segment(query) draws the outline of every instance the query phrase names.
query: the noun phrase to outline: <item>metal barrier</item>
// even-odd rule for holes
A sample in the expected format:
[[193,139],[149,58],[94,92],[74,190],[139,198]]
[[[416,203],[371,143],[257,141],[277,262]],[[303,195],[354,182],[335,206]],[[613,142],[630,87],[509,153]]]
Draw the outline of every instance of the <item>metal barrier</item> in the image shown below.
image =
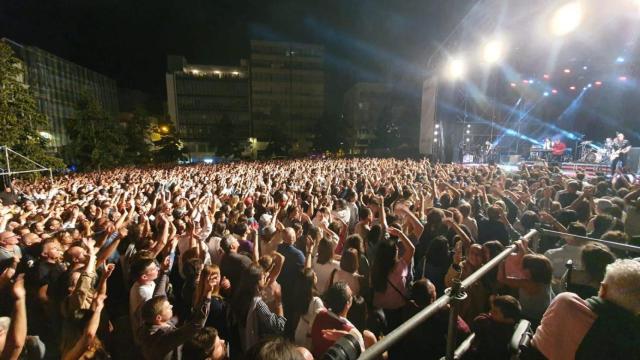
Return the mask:
[[[374,360],[429,318],[446,306],[447,304],[452,303],[450,312],[448,333],[447,340],[447,347],[446,360],[453,360],[456,347],[455,341],[456,321],[458,313],[457,308],[464,294],[464,290],[474,283],[479,280],[491,270],[497,266],[513,252],[515,245],[510,245],[491,260],[462,281],[456,281],[452,287],[446,294],[438,298],[434,302],[406,321],[374,345],[361,354],[359,360]],[[538,230],[532,230],[521,238],[525,239],[529,239],[538,233]]]
[[476,336],[475,333],[473,333],[467,337],[458,347],[455,351],[453,355],[454,359],[459,359],[470,349],[473,342]]
[[561,232],[539,228],[538,231],[543,235],[547,234],[557,236],[570,236],[576,239],[587,241],[600,243],[606,245],[610,248],[614,248],[627,251],[638,252],[640,253],[640,246],[636,246],[623,243],[619,243],[600,239],[591,238],[583,236],[573,235]]

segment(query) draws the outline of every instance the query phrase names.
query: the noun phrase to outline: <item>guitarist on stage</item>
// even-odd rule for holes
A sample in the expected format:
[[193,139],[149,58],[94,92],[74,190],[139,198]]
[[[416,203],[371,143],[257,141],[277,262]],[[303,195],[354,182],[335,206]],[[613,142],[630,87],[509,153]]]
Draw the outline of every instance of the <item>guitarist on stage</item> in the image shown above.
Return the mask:
[[626,164],[627,154],[631,147],[629,140],[626,140],[623,133],[618,133],[614,141],[613,140],[611,159],[612,159],[611,168],[611,174],[614,175],[617,168],[619,166],[623,168]]

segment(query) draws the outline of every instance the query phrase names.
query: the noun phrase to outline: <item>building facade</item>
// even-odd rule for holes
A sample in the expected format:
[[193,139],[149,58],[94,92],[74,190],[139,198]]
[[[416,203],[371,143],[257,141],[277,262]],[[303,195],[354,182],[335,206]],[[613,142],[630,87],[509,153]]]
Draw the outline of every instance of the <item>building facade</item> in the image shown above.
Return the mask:
[[179,56],[168,56],[168,71],[166,75],[167,97],[168,112],[187,148],[194,160],[211,156],[220,150],[221,146],[227,145],[232,141],[238,141],[247,140],[250,136],[249,85],[249,71],[246,60],[241,60],[240,66],[234,67],[210,65],[198,65],[188,64],[186,58]]
[[301,151],[311,143],[314,127],[324,114],[325,100],[324,47],[320,45],[252,40],[251,45],[250,63],[251,69],[251,98],[252,136],[261,139],[269,139],[272,135],[275,127],[286,135],[294,144],[294,152],[296,147]]
[[1,39],[8,43],[25,66],[25,82],[35,95],[40,111],[47,116],[51,128],[42,133],[51,140],[51,145],[57,148],[67,143],[67,139],[64,125],[67,120],[74,117],[76,105],[83,95],[87,94],[94,97],[108,115],[116,117],[118,113],[118,94],[116,82],[112,79],[96,72],[71,62],[36,47],[22,45],[7,39]]
[[354,142],[351,147],[352,154],[366,154],[373,142],[376,138],[375,133],[377,127],[381,121],[380,117],[390,113],[386,110],[391,104],[391,92],[389,87],[382,83],[376,83],[360,82],[351,87],[344,95],[344,114],[346,119],[353,128],[355,132]]

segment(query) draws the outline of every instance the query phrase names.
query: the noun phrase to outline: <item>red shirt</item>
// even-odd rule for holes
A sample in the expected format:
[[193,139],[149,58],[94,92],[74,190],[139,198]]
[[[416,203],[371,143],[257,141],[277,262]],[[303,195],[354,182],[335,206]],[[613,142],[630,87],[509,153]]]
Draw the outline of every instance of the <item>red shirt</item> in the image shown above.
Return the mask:
[[322,357],[327,350],[334,344],[334,342],[326,339],[322,336],[322,330],[333,329],[349,331],[355,327],[347,320],[342,318],[326,310],[321,310],[316,316],[311,329],[311,338],[314,358],[318,359]]

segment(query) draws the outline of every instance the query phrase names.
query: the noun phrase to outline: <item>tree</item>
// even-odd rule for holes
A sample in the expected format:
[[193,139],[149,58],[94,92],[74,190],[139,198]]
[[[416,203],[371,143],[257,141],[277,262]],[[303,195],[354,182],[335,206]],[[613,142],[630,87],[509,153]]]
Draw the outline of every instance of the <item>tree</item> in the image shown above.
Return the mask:
[[[40,135],[39,131],[46,131],[50,128],[47,118],[39,110],[35,99],[28,87],[20,80],[24,78],[24,70],[20,61],[15,56],[9,45],[0,40],[0,145],[7,146],[17,152],[47,167],[63,168],[64,164],[61,159],[47,154],[49,143],[47,139]],[[12,170],[24,170],[33,167],[21,159],[12,160]]]
[[270,130],[269,143],[265,152],[268,154],[279,156],[284,156],[288,155],[293,145],[287,127],[288,121],[280,105],[276,104],[272,109],[267,122]]
[[345,120],[343,116],[331,115],[325,113],[318,121],[316,127],[316,133],[314,139],[314,149],[321,151],[329,151],[334,152],[340,149],[347,151],[352,146],[355,140],[355,129],[351,122]]
[[150,139],[151,123],[149,116],[145,110],[140,108],[135,110],[131,116],[126,121],[126,130],[125,134],[126,142],[125,157],[124,162],[128,164],[141,165],[148,164],[151,160],[151,147],[152,143]]
[[399,135],[400,137],[398,126],[393,121],[392,105],[388,104],[383,108],[378,117],[375,132],[375,136],[374,147],[380,149],[395,149],[399,144]]
[[162,124],[158,127],[163,131],[158,131],[161,135],[160,139],[154,142],[155,150],[152,152],[154,163],[175,163],[179,161],[184,161],[188,160],[186,154],[188,150],[184,146],[177,134],[174,126],[167,124]]
[[81,97],[76,106],[76,113],[74,117],[67,119],[65,126],[69,141],[64,150],[65,156],[78,166],[82,170],[90,170],[115,167],[124,163],[127,138],[125,134],[125,129],[114,119],[109,117],[102,109],[94,97],[86,94]]

